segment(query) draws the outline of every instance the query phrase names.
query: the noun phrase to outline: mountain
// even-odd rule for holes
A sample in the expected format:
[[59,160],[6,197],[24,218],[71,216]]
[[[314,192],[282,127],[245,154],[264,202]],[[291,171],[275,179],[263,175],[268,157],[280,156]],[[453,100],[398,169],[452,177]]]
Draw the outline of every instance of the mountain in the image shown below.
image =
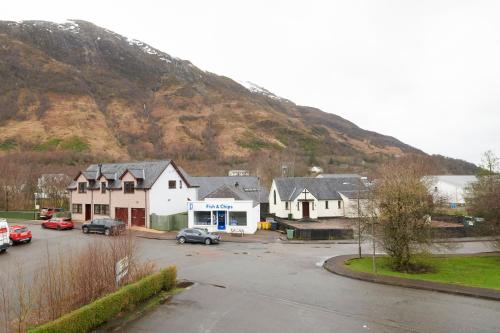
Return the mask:
[[[192,173],[223,174],[232,168],[250,168],[267,179],[280,172],[281,164],[293,165],[296,174],[304,174],[310,165],[318,165],[330,172],[370,170],[385,160],[411,154],[426,156],[423,152],[392,137],[365,130],[336,115],[311,107],[297,105],[249,82],[239,83],[228,78],[201,70],[188,61],[176,58],[137,40],[132,40],[88,22],[75,20],[60,24],[42,21],[0,22],[0,153],[7,154],[37,152],[44,156],[48,153],[83,155],[106,160],[133,160],[172,157]],[[439,163],[440,172],[472,173],[477,169],[473,164],[448,159],[445,163]]]

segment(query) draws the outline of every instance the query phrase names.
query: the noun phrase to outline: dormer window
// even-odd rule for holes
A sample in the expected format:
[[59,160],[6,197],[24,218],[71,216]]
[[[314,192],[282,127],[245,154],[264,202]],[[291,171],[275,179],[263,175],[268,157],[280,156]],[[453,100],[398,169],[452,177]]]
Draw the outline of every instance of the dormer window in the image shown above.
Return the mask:
[[134,183],[133,181],[126,181],[128,182],[124,182],[124,193],[134,193],[135,188]]
[[101,193],[106,193],[106,182],[101,182]]
[[79,182],[78,185],[78,193],[86,193],[87,191],[87,182]]

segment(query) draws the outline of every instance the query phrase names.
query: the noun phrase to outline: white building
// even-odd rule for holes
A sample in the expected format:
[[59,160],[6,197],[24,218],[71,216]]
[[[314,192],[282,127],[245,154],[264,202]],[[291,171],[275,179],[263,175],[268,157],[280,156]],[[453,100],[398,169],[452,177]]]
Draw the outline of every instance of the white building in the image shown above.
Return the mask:
[[187,203],[188,215],[188,226],[191,228],[204,228],[212,232],[230,232],[250,234],[256,232],[257,228],[257,224],[260,220],[260,203],[267,203],[268,195],[266,190],[259,185],[258,177],[189,177],[190,181],[198,187],[198,199]]
[[326,217],[347,217],[349,218],[358,216],[358,196],[360,208],[366,205],[366,199],[362,199],[366,194],[366,188],[360,177],[331,177],[323,178],[301,177],[280,178],[274,179],[271,188],[269,195],[269,212],[281,218],[304,219],[316,219]]
[[197,198],[196,186],[191,185],[186,176],[176,165],[172,160],[135,162],[130,163],[94,164],[78,174],[68,188],[70,195],[70,205],[73,219],[77,221],[85,221],[97,218],[109,217],[124,221],[129,225],[140,226],[150,228],[150,214],[168,216],[186,212],[186,202]]
[[472,175],[440,175],[436,176],[426,176],[431,179],[432,185],[432,191],[445,199],[452,209],[458,206],[463,206],[465,203],[464,195],[465,189],[469,186],[474,182],[477,181],[477,177]]

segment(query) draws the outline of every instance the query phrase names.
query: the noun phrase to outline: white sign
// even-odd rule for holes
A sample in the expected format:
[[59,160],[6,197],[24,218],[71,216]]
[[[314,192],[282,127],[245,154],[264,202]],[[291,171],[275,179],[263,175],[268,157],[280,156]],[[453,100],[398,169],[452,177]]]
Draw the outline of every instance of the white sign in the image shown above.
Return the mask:
[[127,275],[128,271],[129,263],[129,259],[127,255],[126,257],[125,257],[117,262],[115,266],[116,283],[119,284],[122,279]]

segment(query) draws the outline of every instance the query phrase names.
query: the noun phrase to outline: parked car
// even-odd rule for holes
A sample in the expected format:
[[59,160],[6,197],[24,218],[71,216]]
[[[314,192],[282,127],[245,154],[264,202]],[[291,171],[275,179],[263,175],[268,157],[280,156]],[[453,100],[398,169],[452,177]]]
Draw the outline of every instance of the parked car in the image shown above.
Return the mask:
[[466,227],[472,227],[478,224],[480,224],[484,222],[485,221],[484,218],[478,217],[468,216],[464,216],[461,220],[462,224]]
[[20,243],[28,243],[31,241],[32,237],[32,233],[26,226],[22,225],[13,225],[9,227],[10,235],[10,244],[12,245]]
[[181,245],[187,242],[199,243],[203,243],[207,245],[219,243],[220,241],[220,236],[211,233],[204,229],[197,229],[187,228],[183,229],[177,234],[176,239]]
[[55,217],[57,218],[52,218],[46,221],[41,224],[42,228],[56,229],[59,230],[73,229],[74,228],[74,224],[71,218],[63,217]]
[[0,219],[0,253],[4,253],[11,244],[10,237],[10,231],[9,226],[6,220],[4,219]]
[[63,212],[63,209],[61,208],[45,207],[41,209],[40,214],[40,218],[43,219],[51,219],[56,213]]
[[125,231],[125,225],[122,221],[111,219],[95,219],[82,225],[82,233],[102,233],[107,236],[112,235],[117,235],[124,231]]

